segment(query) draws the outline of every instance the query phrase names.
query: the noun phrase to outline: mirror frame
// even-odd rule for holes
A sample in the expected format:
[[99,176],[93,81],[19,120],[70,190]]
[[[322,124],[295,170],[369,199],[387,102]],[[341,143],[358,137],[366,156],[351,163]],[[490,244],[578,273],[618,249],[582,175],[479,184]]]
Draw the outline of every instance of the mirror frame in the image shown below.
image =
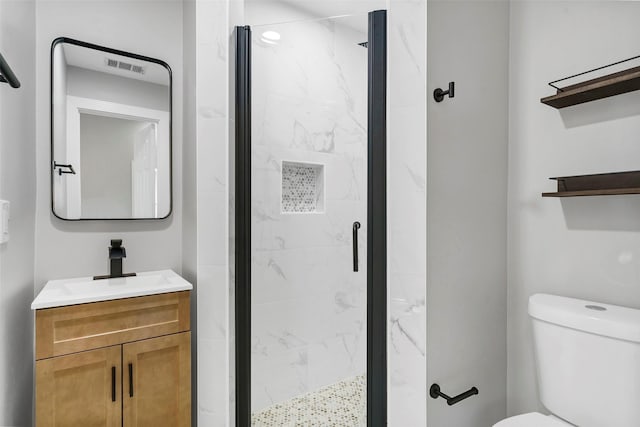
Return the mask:
[[[170,217],[173,212],[173,95],[172,72],[171,67],[164,61],[158,59],[94,44],[65,37],[58,37],[52,41],[50,52],[50,160],[50,187],[51,209],[52,214],[57,218],[64,221],[151,221],[164,220]],[[151,62],[162,66],[167,70],[169,79],[169,210],[166,216],[157,218],[66,218],[60,217],[55,211],[54,200],[54,176],[55,172],[54,163],[54,120],[53,95],[54,91],[53,84],[54,56],[54,50],[57,45],[62,43],[66,43],[82,47],[101,51],[116,55],[128,57],[142,61]]]

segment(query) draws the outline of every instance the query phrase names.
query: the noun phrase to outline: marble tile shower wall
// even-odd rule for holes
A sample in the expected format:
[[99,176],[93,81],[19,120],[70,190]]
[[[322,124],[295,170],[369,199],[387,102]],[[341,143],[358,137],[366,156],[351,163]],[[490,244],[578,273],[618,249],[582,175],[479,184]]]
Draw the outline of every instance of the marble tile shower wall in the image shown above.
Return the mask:
[[234,347],[233,300],[234,296],[233,231],[233,181],[229,177],[233,176],[233,142],[234,117],[233,100],[230,96],[230,64],[234,59],[230,41],[233,37],[233,26],[243,24],[243,0],[206,1],[185,1],[185,40],[189,41],[190,49],[185,49],[185,87],[189,88],[189,108],[194,134],[184,140],[196,145],[192,160],[196,162],[195,203],[197,223],[196,231],[197,305],[197,362],[195,366],[197,382],[197,425],[202,426],[233,426],[235,409],[234,376]]
[[388,404],[389,426],[427,426],[426,403],[428,398],[426,329],[427,293],[426,283],[427,233],[426,227],[427,209],[426,195],[427,172],[427,102],[433,102],[427,96],[426,64],[427,60],[426,32],[427,2],[423,0],[389,0],[388,43],[388,82],[389,88],[388,109],[388,186],[387,201],[388,223],[389,317],[388,322],[388,373],[389,377]]
[[[359,241],[360,260],[366,260],[366,147],[367,51],[356,44],[366,39],[366,35],[340,24],[339,19],[279,25],[272,28],[253,28],[253,156],[252,329],[252,405],[254,411],[365,372],[366,366],[366,270],[363,263],[358,273],[353,272],[351,232],[354,220],[362,223]],[[324,213],[310,214],[281,213],[282,161],[323,165],[324,185]],[[259,40],[265,30],[275,30],[282,36],[276,45]]]

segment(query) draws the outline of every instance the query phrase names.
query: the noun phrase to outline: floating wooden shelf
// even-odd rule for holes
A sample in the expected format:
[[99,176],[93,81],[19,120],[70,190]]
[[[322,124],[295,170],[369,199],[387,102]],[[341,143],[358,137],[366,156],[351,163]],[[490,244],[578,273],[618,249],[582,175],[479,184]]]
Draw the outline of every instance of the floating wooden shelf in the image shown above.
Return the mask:
[[549,105],[558,109],[583,103],[617,95],[630,92],[635,91],[640,89],[640,66],[629,69],[586,81],[581,83],[564,87],[558,90],[556,95],[549,96],[541,99],[542,103]]
[[587,196],[610,195],[640,194],[640,171],[630,171],[626,172],[621,172],[573,176],[549,178],[557,181],[557,192],[548,192],[542,193],[542,197],[564,197]]

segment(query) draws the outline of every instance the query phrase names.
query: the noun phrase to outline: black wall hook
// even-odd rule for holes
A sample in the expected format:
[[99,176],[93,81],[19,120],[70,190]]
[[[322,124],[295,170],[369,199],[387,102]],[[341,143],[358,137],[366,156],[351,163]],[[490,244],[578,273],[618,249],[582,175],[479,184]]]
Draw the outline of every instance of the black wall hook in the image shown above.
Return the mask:
[[459,402],[479,393],[478,388],[474,387],[465,392],[453,397],[451,397],[441,392],[439,384],[434,383],[430,388],[429,393],[432,398],[436,399],[439,397],[443,397],[446,401],[449,406],[451,406]]
[[449,82],[448,89],[447,91],[444,91],[440,88],[435,89],[433,93],[434,98],[436,102],[442,102],[446,94],[449,98],[453,98],[455,94],[455,82]]

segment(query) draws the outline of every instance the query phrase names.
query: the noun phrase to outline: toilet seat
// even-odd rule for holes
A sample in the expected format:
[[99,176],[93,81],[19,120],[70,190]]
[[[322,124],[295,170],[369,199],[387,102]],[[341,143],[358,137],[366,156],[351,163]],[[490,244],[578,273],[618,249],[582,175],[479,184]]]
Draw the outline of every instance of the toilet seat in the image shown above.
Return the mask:
[[572,425],[539,413],[528,413],[504,419],[493,426],[494,427],[567,427]]

